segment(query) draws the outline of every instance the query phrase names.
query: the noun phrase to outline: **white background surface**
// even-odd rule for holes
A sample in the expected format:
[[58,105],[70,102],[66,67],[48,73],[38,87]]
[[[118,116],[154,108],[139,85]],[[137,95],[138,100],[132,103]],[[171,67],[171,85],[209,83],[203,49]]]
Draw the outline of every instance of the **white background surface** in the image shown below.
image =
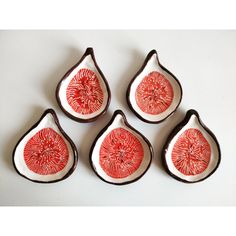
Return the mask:
[[[172,206],[197,205],[236,205],[236,161],[234,149],[236,137],[236,95],[235,91],[236,83],[236,31],[231,31],[0,31],[0,76],[1,80],[0,103],[1,110],[0,129],[0,205],[7,205],[145,205]],[[33,183],[23,178],[16,173],[12,165],[12,151],[17,141],[39,118],[45,109],[51,107],[55,109],[63,128],[75,143],[79,150],[80,156],[79,163],[74,173],[66,180],[58,183],[46,185]],[[118,108],[123,110],[127,116],[129,122],[147,137],[154,147],[155,155],[149,171],[138,182],[125,186],[114,186],[101,181],[93,172],[89,164],[88,155],[91,144],[98,133],[110,119],[113,112]],[[198,110],[203,121],[216,135],[221,146],[222,156],[222,162],[216,173],[203,182],[190,185],[179,182],[167,175],[161,166],[160,157],[161,150],[166,138],[172,129],[183,117],[186,111],[191,108]],[[66,71],[78,61],[88,46],[94,47],[97,61],[109,82],[112,94],[111,104],[107,115],[92,123],[86,124],[78,123],[66,117],[57,104],[55,98],[55,89],[57,84]],[[166,67],[180,80],[183,88],[183,100],[177,112],[170,118],[161,124],[146,124],[140,120],[128,109],[125,98],[126,89],[129,82],[142,63],[147,53],[154,48],[158,51],[160,61]]]

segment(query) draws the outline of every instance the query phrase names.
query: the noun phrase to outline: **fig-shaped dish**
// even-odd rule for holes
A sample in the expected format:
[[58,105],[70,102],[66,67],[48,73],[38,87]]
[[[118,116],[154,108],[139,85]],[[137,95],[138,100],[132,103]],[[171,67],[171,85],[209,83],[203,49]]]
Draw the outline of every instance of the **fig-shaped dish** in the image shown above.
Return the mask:
[[160,123],[166,119],[174,113],[178,107],[182,99],[182,88],[180,83],[176,77],[162,65],[160,64],[156,50],[151,50],[147,56],[143,64],[131,81],[128,87],[126,95],[127,102],[130,108],[136,115],[139,118],[143,121],[149,123]]
[[63,77],[59,83],[56,90],[56,98],[60,107],[65,114],[72,119],[79,122],[91,122],[95,120],[102,115],[106,113],[110,103],[111,92],[107,81],[104,75],[98,65],[95,58],[94,52],[92,48],[88,48],[78,63],[71,68]]
[[135,129],[127,122],[125,114],[120,110],[116,110],[113,115],[111,120],[100,132],[96,138],[91,148],[90,153],[90,163],[93,169],[98,176],[104,181],[111,184],[120,185],[128,184],[133,182],[137,180],[143,176],[149,168],[153,155],[153,149],[150,143],[140,132]]
[[180,181],[187,183],[193,183],[205,180],[207,178],[215,172],[218,167],[220,163],[221,157],[221,153],[219,144],[215,136],[210,129],[206,127],[200,118],[198,112],[192,109],[187,112],[184,120],[175,127],[167,139],[162,151],[162,158],[163,164],[168,174],[169,174],[174,178]]
[[52,109],[47,109],[43,114],[39,121],[30,128],[20,139],[16,145],[13,152],[13,164],[18,174],[33,182],[44,183],[51,183],[60,181],[65,179],[71,175],[76,167],[78,160],[78,155],[77,150],[73,142],[61,127],[55,111]]

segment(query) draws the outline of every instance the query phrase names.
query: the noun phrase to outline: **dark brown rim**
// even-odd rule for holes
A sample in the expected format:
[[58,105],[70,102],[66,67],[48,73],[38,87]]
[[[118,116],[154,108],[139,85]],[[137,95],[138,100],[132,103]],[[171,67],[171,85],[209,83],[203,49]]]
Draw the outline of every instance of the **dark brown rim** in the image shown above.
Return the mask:
[[[186,183],[195,183],[200,182],[206,179],[212,175],[216,170],[218,168],[221,161],[221,155],[220,146],[215,135],[214,134],[201,120],[199,115],[197,111],[193,109],[189,109],[191,110],[188,110],[185,117],[172,131],[168,137],[164,146],[163,145],[162,154],[162,163],[167,173],[174,178],[179,181]],[[218,151],[219,155],[217,164],[215,168],[210,172],[210,174],[203,178],[196,181],[188,181],[177,176],[172,173],[168,167],[166,159],[166,154],[168,150],[170,142],[174,137],[188,122],[192,115],[194,115],[197,117],[200,124],[210,135],[214,140],[217,146]]]
[[[91,147],[89,157],[90,155],[90,164],[92,168],[98,177],[105,182],[110,184],[117,185],[124,185],[129,184],[135,182],[141,178],[147,171],[149,168],[153,158],[153,149],[151,144],[147,138],[142,134],[134,128],[129,124],[124,113],[120,110],[116,110],[113,115],[111,119],[107,125],[101,130],[95,139]],[[112,123],[118,114],[122,116],[124,120],[125,125],[131,129],[135,132],[139,134],[147,144],[149,146],[150,154],[150,161],[143,173],[133,180],[120,183],[116,183],[108,181],[103,178],[99,175],[94,167],[92,159],[92,154],[97,141],[100,137],[107,129]]]
[[[40,183],[53,183],[58,182],[64,180],[70,176],[74,171],[77,165],[78,161],[78,153],[75,145],[68,135],[65,132],[62,128],[60,124],[57,116],[54,110],[52,109],[47,109],[43,114],[39,120],[39,121],[34,124],[19,140],[16,145],[13,151],[12,162],[13,160],[13,165],[17,173],[23,177],[33,182]],[[24,137],[29,133],[35,128],[38,126],[41,121],[48,113],[52,114],[53,118],[54,118],[55,122],[59,129],[62,134],[70,144],[72,148],[74,156],[74,161],[73,165],[70,169],[66,175],[65,175],[60,179],[55,180],[51,181],[40,181],[31,179],[19,172],[15,164],[15,157],[14,159],[16,149]]]
[[[65,114],[70,118],[78,122],[85,123],[86,123],[94,121],[101,116],[105,114],[110,104],[111,96],[109,85],[103,73],[99,67],[96,61],[94,53],[93,48],[89,47],[90,48],[87,48],[84,54],[81,58],[78,63],[75,64],[72,68],[67,71],[58,84],[56,90],[56,99],[60,107]],[[59,92],[61,85],[62,81],[64,81],[69,75],[84,59],[84,58],[90,54],[98,71],[105,83],[108,95],[107,103],[103,111],[96,116],[91,118],[85,119],[79,118],[72,115],[72,114],[65,110],[62,104],[59,96]]]
[[[136,74],[134,76],[128,86],[126,94],[126,99],[129,107],[134,113],[138,118],[147,123],[156,124],[160,123],[167,119],[168,118],[176,111],[180,104],[182,100],[183,92],[182,87],[178,79],[167,69],[160,63],[157,52],[154,48],[153,50],[150,51],[145,59],[144,63],[143,64]],[[171,113],[161,120],[157,121],[151,121],[144,118],[139,114],[137,112],[133,107],[131,102],[130,99],[130,92],[131,86],[136,78],[143,70],[146,66],[148,62],[151,58],[154,55],[152,54],[156,54],[156,57],[159,65],[162,69],[168,73],[175,79],[178,84],[180,88],[180,98],[179,102],[176,107]]]

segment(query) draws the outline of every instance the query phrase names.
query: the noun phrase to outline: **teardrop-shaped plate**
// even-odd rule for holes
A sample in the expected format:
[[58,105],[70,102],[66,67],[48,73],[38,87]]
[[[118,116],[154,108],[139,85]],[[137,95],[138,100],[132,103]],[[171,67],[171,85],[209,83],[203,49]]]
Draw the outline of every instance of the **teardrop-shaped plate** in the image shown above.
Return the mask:
[[183,121],[176,126],[171,133],[168,138],[163,148],[162,155],[163,164],[166,170],[171,176],[180,181],[188,183],[193,183],[201,181],[213,174],[218,167],[220,163],[221,155],[220,147],[218,142],[214,134],[205,126],[201,120],[197,111],[193,110],[189,110],[186,115]]
[[94,52],[92,48],[87,48],[85,53],[77,64],[72,67],[64,76],[59,83],[56,90],[56,97],[59,105],[65,114],[69,117],[76,121],[81,122],[91,122],[95,120],[100,116],[106,112],[110,103],[110,99],[111,95],[109,86],[107,81],[104,75],[100,69],[95,59]]
[[16,170],[20,175],[34,182],[47,183],[57,182],[65,179],[72,174],[77,164],[78,158],[77,150],[73,142],[66,134],[61,127],[54,109],[47,109],[43,114],[39,121],[25,134],[21,138],[18,142],[13,152],[13,163]]
[[130,183],[135,181],[142,177],[148,169],[150,165],[153,155],[153,151],[152,147],[150,143],[140,132],[135,129],[128,123],[124,114],[121,110],[116,110],[113,115],[111,121],[100,132],[96,138],[91,148],[90,153],[90,163],[96,174],[103,180],[108,183],[118,185],[122,185]]
[[127,101],[130,108],[139,118],[145,122],[150,123],[159,123],[163,121],[176,111],[181,101],[182,97],[182,88],[180,83],[176,77],[169,71],[165,67],[160,64],[156,50],[152,50],[147,56],[142,66],[131,81],[128,87],[126,95]]

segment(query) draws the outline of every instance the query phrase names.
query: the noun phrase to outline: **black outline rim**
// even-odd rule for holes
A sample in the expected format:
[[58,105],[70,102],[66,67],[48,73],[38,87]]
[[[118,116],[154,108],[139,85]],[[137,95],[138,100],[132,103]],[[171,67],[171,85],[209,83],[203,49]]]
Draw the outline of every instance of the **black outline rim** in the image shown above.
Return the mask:
[[[129,184],[135,182],[141,178],[148,170],[150,167],[153,157],[153,148],[151,144],[147,138],[133,127],[129,124],[127,120],[125,115],[122,110],[116,110],[113,114],[112,118],[111,119],[107,125],[99,132],[92,144],[89,155],[90,164],[93,170],[98,177],[105,182],[110,184],[117,185],[124,185]],[[113,122],[115,118],[118,114],[122,116],[124,120],[125,125],[131,129],[135,132],[139,134],[147,144],[149,148],[150,154],[150,159],[149,163],[143,173],[136,178],[130,181],[126,181],[121,183],[116,183],[108,181],[101,177],[97,172],[93,164],[92,158],[92,154],[97,141],[100,137],[107,129]]]
[[[180,104],[182,100],[183,94],[183,90],[181,85],[178,79],[167,69],[160,63],[157,52],[154,48],[153,50],[150,51],[145,59],[144,63],[143,64],[136,74],[134,76],[130,82],[127,89],[126,95],[126,99],[129,107],[134,113],[138,118],[147,123],[153,124],[157,124],[162,122],[168,118],[176,111]],[[131,87],[134,81],[137,77],[143,70],[146,66],[148,62],[151,58],[154,55],[152,54],[156,54],[156,57],[159,65],[163,70],[171,75],[176,81],[179,86],[180,90],[180,99],[174,110],[161,120],[157,121],[152,121],[148,120],[143,117],[134,109],[130,100],[130,93]]]
[[[56,99],[61,109],[67,116],[75,121],[83,123],[93,122],[94,121],[106,113],[110,104],[111,97],[111,93],[110,88],[108,82],[105,77],[103,73],[99,67],[96,61],[93,49],[94,48],[88,47],[85,52],[81,58],[78,63],[77,63],[69,69],[59,82],[56,89]],[[99,114],[94,117],[86,119],[76,117],[64,109],[59,95],[59,91],[61,87],[61,83],[65,80],[74,69],[79,66],[79,64],[90,54],[94,63],[94,64],[102,78],[105,84],[106,89],[108,94],[107,103],[105,107]]]
[[[217,169],[218,168],[221,161],[221,153],[220,146],[216,137],[212,131],[203,123],[197,111],[193,109],[189,109],[191,110],[188,110],[184,119],[172,130],[167,139],[166,142],[163,147],[162,152],[162,163],[167,173],[174,178],[179,181],[186,183],[195,183],[200,182],[206,179],[212,175]],[[170,143],[175,136],[188,122],[192,115],[194,115],[197,117],[200,124],[209,134],[212,137],[216,144],[218,151],[219,155],[218,157],[218,161],[215,167],[208,175],[201,179],[194,181],[188,181],[179,177],[175,175],[169,170],[166,159],[166,154],[168,150],[169,146]]]
[[[70,176],[74,171],[77,165],[78,161],[78,152],[74,143],[71,139],[65,132],[62,128],[60,124],[57,116],[55,111],[51,108],[44,111],[44,112],[38,121],[21,137],[15,146],[14,150],[13,151],[12,159],[13,165],[17,173],[21,176],[33,182],[38,183],[46,183],[44,184],[51,183],[55,183],[64,180]],[[61,133],[64,137],[70,144],[74,155],[74,162],[72,166],[64,176],[60,179],[49,181],[44,181],[34,180],[29,178],[20,172],[19,171],[16,166],[15,163],[15,153],[16,149],[25,136],[38,126],[41,121],[48,113],[52,114],[53,118]]]

